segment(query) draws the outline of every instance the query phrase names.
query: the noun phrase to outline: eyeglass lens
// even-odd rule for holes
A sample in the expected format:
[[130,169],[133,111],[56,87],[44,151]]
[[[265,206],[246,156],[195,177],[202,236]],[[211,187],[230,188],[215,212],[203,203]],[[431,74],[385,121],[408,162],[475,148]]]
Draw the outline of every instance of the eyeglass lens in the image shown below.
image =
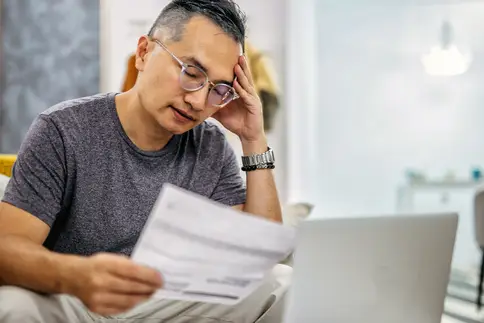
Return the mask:
[[[194,91],[202,88],[206,83],[208,81],[205,73],[195,66],[189,65],[185,65],[182,69],[180,77],[181,84],[184,89],[190,91]],[[234,92],[231,86],[221,83],[219,83],[211,88],[208,97],[208,103],[215,106],[223,106],[229,102],[234,98]]]

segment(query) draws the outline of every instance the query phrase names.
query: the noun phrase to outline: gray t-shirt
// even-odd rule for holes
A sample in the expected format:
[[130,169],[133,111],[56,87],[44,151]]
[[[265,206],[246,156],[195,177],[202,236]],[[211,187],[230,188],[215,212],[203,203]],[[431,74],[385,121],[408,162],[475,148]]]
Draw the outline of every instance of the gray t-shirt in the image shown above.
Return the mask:
[[26,211],[43,221],[52,228],[44,246],[57,252],[90,255],[97,252],[108,252],[130,254],[164,183],[169,183],[202,195],[226,205],[232,206],[245,203],[246,191],[236,156],[218,125],[206,122],[181,135],[175,135],[162,150],[154,152],[143,151],[133,144],[122,128],[115,106],[115,93],[109,93],[63,102],[53,107],[38,116],[31,126],[21,147],[3,201]]

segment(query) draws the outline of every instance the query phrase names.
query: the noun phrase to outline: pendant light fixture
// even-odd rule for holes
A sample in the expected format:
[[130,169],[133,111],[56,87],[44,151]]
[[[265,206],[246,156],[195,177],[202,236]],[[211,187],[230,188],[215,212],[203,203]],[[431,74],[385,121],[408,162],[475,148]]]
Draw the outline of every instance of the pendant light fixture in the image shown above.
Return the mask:
[[433,46],[428,53],[426,53],[421,57],[421,61],[427,74],[434,76],[451,76],[463,74],[467,71],[472,61],[472,58],[470,54],[464,55],[454,42],[454,31],[450,21],[444,21],[441,27],[440,36],[440,42],[437,46]]

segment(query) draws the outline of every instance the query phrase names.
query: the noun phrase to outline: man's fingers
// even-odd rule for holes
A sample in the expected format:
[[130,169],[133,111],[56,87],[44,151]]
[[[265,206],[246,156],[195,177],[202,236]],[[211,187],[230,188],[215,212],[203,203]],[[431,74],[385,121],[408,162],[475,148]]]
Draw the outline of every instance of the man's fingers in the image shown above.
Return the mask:
[[120,261],[119,265],[109,269],[114,274],[123,278],[136,281],[158,288],[162,288],[162,278],[160,273],[154,269],[139,265],[135,263],[130,260],[126,259],[125,261]]
[[244,56],[240,56],[239,59],[239,63],[244,73],[247,77],[249,81],[250,84],[253,85],[253,77],[250,68],[248,64],[247,58]]
[[110,277],[105,279],[105,283],[107,287],[108,291],[115,293],[127,294],[138,295],[152,295],[158,288],[154,286],[139,282],[134,280],[130,280],[119,278],[115,276]]
[[235,90],[239,96],[243,99],[248,99],[250,95],[241,85],[239,82],[238,78],[237,80],[234,81],[234,85],[233,85]]
[[237,81],[248,93],[252,93],[254,90],[253,86],[250,83],[246,75],[242,69],[243,68],[239,65],[237,65],[235,69],[237,77],[237,78],[234,82],[234,86]]

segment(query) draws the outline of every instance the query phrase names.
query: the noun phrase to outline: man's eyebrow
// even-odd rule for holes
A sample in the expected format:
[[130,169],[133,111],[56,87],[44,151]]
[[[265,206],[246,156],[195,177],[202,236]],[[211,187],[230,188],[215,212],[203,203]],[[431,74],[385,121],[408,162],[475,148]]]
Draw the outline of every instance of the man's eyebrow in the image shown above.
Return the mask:
[[[192,56],[188,56],[190,57],[182,57],[182,60],[190,64],[192,64],[198,67],[202,70],[208,75],[209,74],[208,70],[199,60]],[[231,86],[233,85],[233,82],[232,81],[222,80],[212,80],[212,82],[216,84],[221,83]]]
[[190,57],[182,57],[182,59],[188,63],[189,63],[198,67],[204,71],[204,72],[208,74],[208,70],[199,60],[192,56],[188,56]]

